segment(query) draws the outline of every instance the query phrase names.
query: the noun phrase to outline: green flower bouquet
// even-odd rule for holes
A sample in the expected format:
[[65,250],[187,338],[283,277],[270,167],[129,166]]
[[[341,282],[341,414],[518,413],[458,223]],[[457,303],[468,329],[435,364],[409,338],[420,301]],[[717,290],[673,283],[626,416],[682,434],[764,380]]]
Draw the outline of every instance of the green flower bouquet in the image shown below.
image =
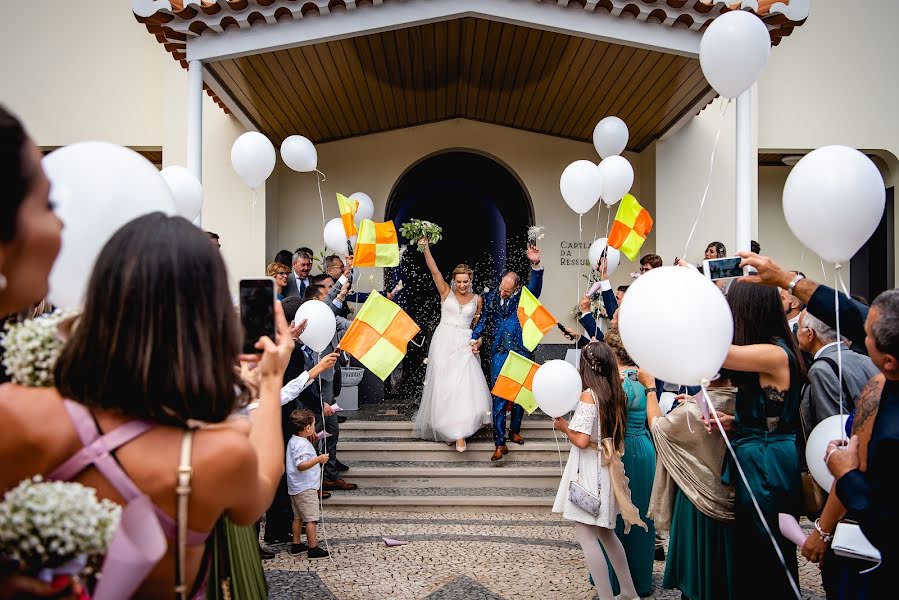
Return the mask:
[[[409,241],[417,244],[421,238],[427,237],[429,244],[434,244],[438,242],[442,239],[442,228],[432,222],[418,219],[412,219],[400,227],[400,233]],[[423,246],[417,246],[420,252],[424,251]]]

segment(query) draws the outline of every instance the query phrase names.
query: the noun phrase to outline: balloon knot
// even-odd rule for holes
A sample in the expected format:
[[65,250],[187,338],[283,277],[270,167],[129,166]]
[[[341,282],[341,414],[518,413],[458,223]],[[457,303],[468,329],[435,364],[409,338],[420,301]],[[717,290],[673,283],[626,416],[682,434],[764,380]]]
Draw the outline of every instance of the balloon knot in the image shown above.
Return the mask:
[[835,263],[835,269],[838,270],[842,268],[842,264],[840,263]]
[[700,381],[700,385],[703,389],[707,388],[710,384],[711,382],[710,380],[706,378],[702,378]]

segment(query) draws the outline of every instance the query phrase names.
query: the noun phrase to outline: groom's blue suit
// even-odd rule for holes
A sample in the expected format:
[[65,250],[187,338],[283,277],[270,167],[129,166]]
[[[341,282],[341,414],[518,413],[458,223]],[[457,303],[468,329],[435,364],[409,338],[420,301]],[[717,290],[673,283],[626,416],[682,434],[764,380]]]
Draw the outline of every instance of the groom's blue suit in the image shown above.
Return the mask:
[[[518,319],[517,312],[520,296],[520,290],[504,301],[500,297],[498,289],[493,289],[484,296],[481,318],[472,333],[472,340],[480,339],[489,324],[492,335],[488,342],[492,352],[490,382],[492,388],[510,351],[532,359],[534,354],[523,346],[522,329]],[[497,447],[506,445],[505,425],[506,421],[505,410],[506,400],[493,395],[493,405],[492,409],[494,442]],[[539,297],[542,289],[543,269],[532,269],[527,287],[535,297]],[[510,433],[519,433],[524,412],[520,405],[513,403]]]

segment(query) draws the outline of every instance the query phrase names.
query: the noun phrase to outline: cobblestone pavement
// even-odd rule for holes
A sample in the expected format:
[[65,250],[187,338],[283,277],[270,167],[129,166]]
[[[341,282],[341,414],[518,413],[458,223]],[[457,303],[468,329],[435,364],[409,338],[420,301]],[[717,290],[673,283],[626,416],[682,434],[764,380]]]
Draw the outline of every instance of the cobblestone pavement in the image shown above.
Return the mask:
[[[587,600],[597,597],[587,579],[587,571],[571,525],[557,515],[541,512],[490,514],[457,513],[359,512],[340,511],[327,514],[318,532],[327,534],[334,558],[311,560],[304,554],[290,556],[287,545],[272,546],[279,555],[264,563],[270,588],[270,599],[353,600],[359,599],[496,600],[534,599]],[[800,556],[800,583],[805,600],[823,600],[819,570]],[[680,599],[680,592],[660,588],[665,563],[655,562],[655,599]],[[408,545],[388,548],[383,541],[385,537],[409,541]]]

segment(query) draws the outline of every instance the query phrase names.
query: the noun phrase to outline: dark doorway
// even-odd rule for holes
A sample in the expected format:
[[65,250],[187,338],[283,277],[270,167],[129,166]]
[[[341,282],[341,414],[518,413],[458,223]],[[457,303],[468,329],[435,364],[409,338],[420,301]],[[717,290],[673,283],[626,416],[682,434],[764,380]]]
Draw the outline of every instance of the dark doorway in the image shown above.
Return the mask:
[[[519,181],[506,167],[485,156],[469,152],[458,151],[439,154],[425,159],[409,169],[400,179],[388,199],[386,219],[393,219],[398,231],[405,222],[414,218],[432,221],[443,228],[444,238],[431,249],[438,266],[446,278],[457,264],[466,263],[475,271],[473,291],[481,294],[485,287],[494,288],[506,270],[526,275],[527,261],[525,254],[528,227],[534,222],[532,205]],[[413,244],[401,238],[400,243],[409,245],[398,266],[387,273],[388,289],[401,279],[405,288],[398,301],[422,329],[428,341],[440,318],[440,300],[422,256]],[[427,344],[419,348],[411,345],[401,370],[387,382],[386,397],[418,403],[426,370],[423,360],[427,355]]]
[[894,188],[886,188],[886,201],[883,215],[880,223],[868,241],[856,254],[850,261],[850,293],[862,296],[869,302],[882,292],[894,288],[895,243],[894,226]]

